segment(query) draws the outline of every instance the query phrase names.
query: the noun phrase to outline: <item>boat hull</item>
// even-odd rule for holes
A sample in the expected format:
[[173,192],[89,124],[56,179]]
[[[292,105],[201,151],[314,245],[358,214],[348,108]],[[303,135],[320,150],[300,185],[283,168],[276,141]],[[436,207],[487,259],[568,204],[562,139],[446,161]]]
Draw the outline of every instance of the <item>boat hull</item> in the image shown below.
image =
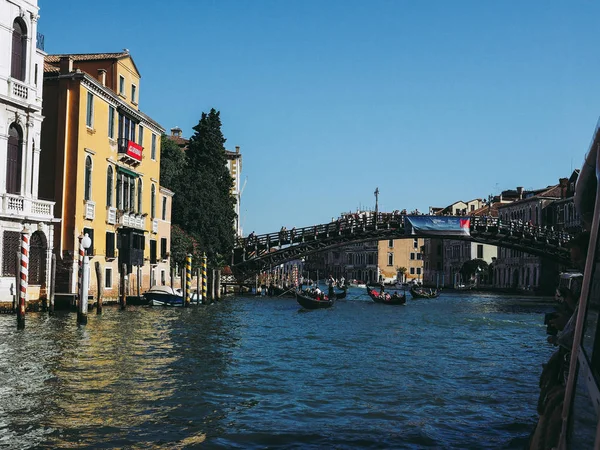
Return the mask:
[[317,309],[328,308],[332,306],[334,302],[331,300],[317,300],[311,297],[306,296],[296,292],[296,300],[303,308],[308,309]]
[[374,294],[373,292],[373,288],[369,286],[366,286],[367,292],[370,298],[376,303],[391,305],[402,305],[406,303],[406,295],[396,296],[391,296],[386,299]]
[[184,301],[182,296],[172,294],[154,293],[145,293],[143,298],[147,299],[148,303],[153,306],[173,306],[178,307],[183,306]]

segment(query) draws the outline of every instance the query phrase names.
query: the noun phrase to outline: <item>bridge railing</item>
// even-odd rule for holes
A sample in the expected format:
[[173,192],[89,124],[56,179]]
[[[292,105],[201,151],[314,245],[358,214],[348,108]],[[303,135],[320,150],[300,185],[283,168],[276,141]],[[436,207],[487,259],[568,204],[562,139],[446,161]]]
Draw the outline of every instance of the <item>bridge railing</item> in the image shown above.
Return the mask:
[[[375,214],[366,215],[350,214],[332,222],[297,229],[293,228],[289,230],[283,229],[278,232],[259,235],[250,235],[244,238],[238,238],[237,248],[255,249],[261,248],[269,250],[275,247],[281,248],[283,246],[318,240],[321,237],[328,236],[332,233],[344,233],[358,229],[366,229],[383,227],[404,228],[406,221],[406,215],[395,213],[379,213],[376,218]],[[515,234],[532,237],[558,243],[566,243],[571,238],[571,234],[561,231],[556,231],[551,228],[534,225],[518,220],[504,222],[498,218],[482,216],[464,216],[470,218],[470,229],[479,231],[492,229],[501,230],[510,235]]]

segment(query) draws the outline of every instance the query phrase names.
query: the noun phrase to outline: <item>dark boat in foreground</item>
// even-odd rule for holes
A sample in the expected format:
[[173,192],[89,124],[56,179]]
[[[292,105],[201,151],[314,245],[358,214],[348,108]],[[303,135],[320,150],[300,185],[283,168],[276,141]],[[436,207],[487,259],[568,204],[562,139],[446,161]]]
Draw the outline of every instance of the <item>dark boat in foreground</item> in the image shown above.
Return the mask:
[[387,293],[383,291],[381,293],[371,286],[367,285],[367,292],[369,296],[374,302],[379,303],[393,305],[401,305],[406,303],[406,295],[404,294],[401,295],[396,292],[392,294]]
[[323,300],[318,300],[307,294],[303,292],[296,292],[296,299],[299,304],[304,308],[309,309],[313,309],[328,308],[334,305],[334,301],[327,298]]
[[347,289],[343,289],[343,291],[341,292],[337,292],[336,291],[335,296],[337,300],[343,299],[345,298],[347,293]]
[[430,290],[429,292],[422,289],[418,289],[413,287],[410,290],[411,295],[413,299],[431,298],[435,298],[439,297],[440,293],[439,290]]

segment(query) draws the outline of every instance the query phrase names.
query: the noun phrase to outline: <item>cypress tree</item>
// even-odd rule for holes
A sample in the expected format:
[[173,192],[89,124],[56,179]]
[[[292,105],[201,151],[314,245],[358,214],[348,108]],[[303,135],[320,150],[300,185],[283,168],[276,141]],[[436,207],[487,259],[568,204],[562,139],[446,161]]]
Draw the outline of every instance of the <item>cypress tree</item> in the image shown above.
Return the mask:
[[231,194],[233,181],[228,169],[224,146],[225,142],[221,129],[220,113],[213,108],[209,113],[203,113],[199,123],[193,128],[195,132],[190,139],[186,156],[187,163],[182,170],[180,187],[176,192],[173,210],[173,222],[179,225],[196,240],[201,251],[206,252],[212,265],[214,265],[225,256],[226,260],[233,248],[235,234],[234,225],[235,221],[234,198]]

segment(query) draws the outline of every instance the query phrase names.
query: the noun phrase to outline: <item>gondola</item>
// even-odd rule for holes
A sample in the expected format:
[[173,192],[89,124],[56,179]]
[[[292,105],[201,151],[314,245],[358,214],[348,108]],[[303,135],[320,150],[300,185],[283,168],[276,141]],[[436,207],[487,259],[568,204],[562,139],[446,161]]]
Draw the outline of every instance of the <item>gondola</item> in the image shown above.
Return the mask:
[[336,291],[335,296],[337,300],[343,299],[345,298],[347,293],[347,289],[343,289],[342,292],[337,292]]
[[367,285],[366,289],[369,296],[374,302],[383,304],[394,305],[401,305],[406,303],[406,294],[400,295],[396,293],[392,295],[384,292],[383,295],[377,291],[371,286]]
[[334,305],[334,301],[330,299],[318,300],[308,295],[304,294],[304,292],[296,292],[296,300],[303,308],[308,309],[313,309],[328,308]]
[[431,293],[412,287],[410,290],[411,295],[413,299],[420,299],[427,298],[427,299],[431,298],[435,298],[439,297],[440,293],[437,289],[431,292]]

